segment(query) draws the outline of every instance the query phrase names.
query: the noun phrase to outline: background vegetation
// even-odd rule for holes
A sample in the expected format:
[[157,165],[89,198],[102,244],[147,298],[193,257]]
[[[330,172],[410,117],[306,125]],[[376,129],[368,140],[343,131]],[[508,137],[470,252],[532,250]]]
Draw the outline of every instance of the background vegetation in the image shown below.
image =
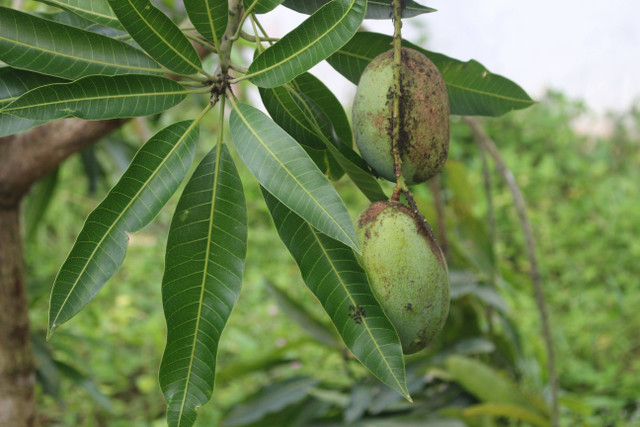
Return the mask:
[[[640,300],[639,228],[640,208],[640,109],[608,116],[612,131],[603,137],[576,132],[574,124],[592,115],[582,104],[550,92],[537,106],[484,123],[524,192],[538,243],[545,292],[550,305],[559,376],[562,425],[621,426],[640,424],[640,319],[635,312]],[[38,400],[40,423],[53,426],[86,425],[130,426],[165,425],[165,407],[156,377],[166,333],[161,307],[160,286],[167,232],[176,199],[148,227],[132,236],[125,262],[98,297],[48,345],[44,341],[48,297],[54,277],[75,239],[81,223],[119,177],[142,140],[179,115],[194,116],[200,106],[184,104],[155,122],[137,120],[92,149],[65,162],[58,172],[34,188],[24,210],[32,324],[39,365]],[[407,410],[400,402],[360,398],[364,384],[374,390],[380,386],[335,345],[326,316],[304,286],[294,263],[278,238],[256,184],[237,160],[246,189],[249,218],[249,249],[242,294],[221,340],[215,397],[201,411],[196,425],[239,424],[238,411],[273,417],[300,401],[295,398],[265,405],[255,394],[268,387],[297,391],[325,405],[319,416],[327,423],[376,418],[377,422]],[[548,394],[545,353],[519,225],[508,188],[491,172],[496,237],[492,242],[481,156],[465,123],[453,120],[451,154],[441,180],[447,220],[446,234],[450,243],[454,306],[444,332],[428,350],[409,360],[408,375],[415,374],[425,397],[454,374],[445,357],[449,353],[472,354],[518,382],[525,394],[544,396]],[[336,184],[354,216],[368,203],[345,179]],[[436,227],[436,215],[431,192],[425,184],[415,189],[421,209]],[[460,417],[450,403],[423,411]],[[473,425],[494,425],[492,421],[467,415],[466,421]],[[203,139],[215,140],[216,128],[202,128]],[[34,216],[49,199],[48,209],[39,224]],[[295,306],[281,299],[284,292]],[[369,402],[359,410],[357,402]]]

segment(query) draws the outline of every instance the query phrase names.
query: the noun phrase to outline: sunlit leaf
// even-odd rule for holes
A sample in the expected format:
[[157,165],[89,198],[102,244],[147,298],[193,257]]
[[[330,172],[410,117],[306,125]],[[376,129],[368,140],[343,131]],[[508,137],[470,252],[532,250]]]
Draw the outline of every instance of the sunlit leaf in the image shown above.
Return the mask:
[[463,411],[463,415],[467,416],[490,415],[496,417],[504,417],[513,420],[519,420],[540,427],[549,427],[550,425],[548,418],[543,417],[527,408],[518,405],[502,403],[486,403],[472,406],[464,409]]
[[228,0],[184,0],[184,5],[190,20],[198,32],[208,40],[214,43],[215,46],[219,46],[219,42],[223,35],[226,29],[228,21]]
[[317,167],[298,143],[278,126],[267,116],[255,108],[245,104],[236,104],[231,114],[230,121],[231,134],[238,153],[251,172],[264,187],[292,210],[321,231],[359,251],[352,223],[348,212],[340,197],[327,179]]
[[73,13],[83,18],[96,23],[102,25],[118,29],[122,29],[122,26],[111,9],[107,0],[37,0],[50,5],[55,6]]
[[366,7],[366,0],[334,0],[317,11],[300,25],[259,55],[250,66],[246,77],[255,84],[262,87],[275,87],[287,82],[315,65],[332,54],[347,42],[355,33],[363,20]]
[[[438,53],[428,51],[403,40],[403,46],[410,47],[420,51],[434,63],[442,74],[447,86],[451,114],[464,115],[477,115],[498,116],[513,110],[525,108],[531,106],[534,102],[523,89],[513,82],[504,77],[492,73],[479,63],[473,60],[463,62]],[[359,32],[347,44],[326,60],[352,83],[357,84],[364,69],[371,60],[381,53],[390,50],[391,37],[382,34]]]
[[263,190],[263,195],[280,236],[297,263],[306,285],[317,298],[331,319],[347,347],[364,366],[383,382],[409,400],[409,395],[405,380],[404,363],[399,338],[394,328],[385,315],[369,287],[367,276],[349,247],[319,232],[267,192]]
[[26,93],[10,104],[6,105],[0,112],[38,121],[46,121],[69,117],[75,117],[87,120],[94,120],[131,117],[155,114],[172,107],[182,101],[188,93],[184,87],[170,79],[159,76],[133,75],[103,76],[99,75],[85,77],[73,82],[53,84],[37,88]]
[[150,0],[109,0],[109,4],[120,21],[127,31],[136,42],[158,62],[174,72],[187,75],[197,73],[203,68],[198,54],[184,34],[164,13],[151,4]]
[[0,7],[0,60],[11,66],[69,79],[76,79],[87,75],[100,74],[108,75],[137,73],[163,73],[162,68],[143,52],[125,43],[102,35],[57,23],[8,8]]
[[196,409],[210,399],[214,384],[218,343],[223,329],[240,292],[247,240],[246,207],[242,185],[233,161],[225,145],[220,145],[212,150],[202,161],[187,184],[174,214],[169,233],[162,289],[163,303],[168,332],[167,343],[160,368],[160,384],[168,404],[167,418],[170,426],[192,426],[196,419]]
[[[391,4],[393,0],[368,0],[367,9],[365,19],[391,19],[393,12]],[[287,7],[298,12],[307,14],[311,14],[331,0],[285,0],[282,4]],[[434,9],[421,5],[412,0],[405,0],[402,14],[404,19],[435,11]]]
[[106,197],[90,214],[71,251],[56,277],[50,298],[49,319],[49,337],[57,327],[77,314],[100,290],[122,263],[129,239],[128,234],[139,230],[152,220],[176,190],[186,175],[192,162],[197,142],[198,127],[195,121],[184,121],[175,123],[158,132],[143,145],[132,161],[130,166]]

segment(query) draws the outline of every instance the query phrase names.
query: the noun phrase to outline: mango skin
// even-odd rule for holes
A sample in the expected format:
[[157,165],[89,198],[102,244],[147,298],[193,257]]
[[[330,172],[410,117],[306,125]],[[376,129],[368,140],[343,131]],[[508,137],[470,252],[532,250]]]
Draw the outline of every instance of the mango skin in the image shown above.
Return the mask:
[[399,335],[404,353],[409,354],[419,351],[432,341],[442,328],[448,315],[450,302],[450,290],[448,270],[442,252],[420,217],[399,202],[385,201],[372,203],[355,221],[356,236],[362,251],[359,261],[366,271],[372,291]]
[[[402,48],[401,92],[400,105],[400,145],[402,174],[407,184],[411,185],[423,182],[436,175],[441,171],[447,159],[449,147],[449,100],[445,82],[435,65],[423,54],[411,48]],[[376,56],[364,70],[359,82],[352,111],[352,119],[355,141],[362,156],[378,175],[395,183],[394,163],[391,151],[393,82],[393,50]]]

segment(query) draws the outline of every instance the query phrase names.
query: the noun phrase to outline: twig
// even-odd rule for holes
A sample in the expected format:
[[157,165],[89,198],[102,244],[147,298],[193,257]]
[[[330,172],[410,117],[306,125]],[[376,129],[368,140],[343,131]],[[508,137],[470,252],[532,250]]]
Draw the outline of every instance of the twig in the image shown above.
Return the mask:
[[470,117],[464,117],[463,119],[471,129],[476,143],[491,156],[495,163],[497,171],[505,181],[511,192],[526,242],[527,252],[530,264],[530,275],[534,289],[536,303],[541,317],[543,337],[545,341],[547,350],[547,368],[549,372],[549,380],[551,392],[551,404],[552,408],[551,419],[552,426],[558,427],[557,377],[555,370],[555,355],[548,312],[537,259],[535,237],[527,214],[525,201],[513,174],[502,158],[495,143],[476,120]]

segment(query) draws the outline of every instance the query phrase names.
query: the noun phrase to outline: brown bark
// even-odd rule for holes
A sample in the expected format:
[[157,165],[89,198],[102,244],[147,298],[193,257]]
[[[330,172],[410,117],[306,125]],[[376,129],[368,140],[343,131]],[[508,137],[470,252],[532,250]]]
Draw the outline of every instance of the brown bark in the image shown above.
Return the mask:
[[13,426],[18,427],[34,425],[35,420],[34,401],[34,367],[29,330],[28,308],[21,237],[20,230],[19,209],[15,207],[11,209],[0,209],[0,403],[0,426]]

